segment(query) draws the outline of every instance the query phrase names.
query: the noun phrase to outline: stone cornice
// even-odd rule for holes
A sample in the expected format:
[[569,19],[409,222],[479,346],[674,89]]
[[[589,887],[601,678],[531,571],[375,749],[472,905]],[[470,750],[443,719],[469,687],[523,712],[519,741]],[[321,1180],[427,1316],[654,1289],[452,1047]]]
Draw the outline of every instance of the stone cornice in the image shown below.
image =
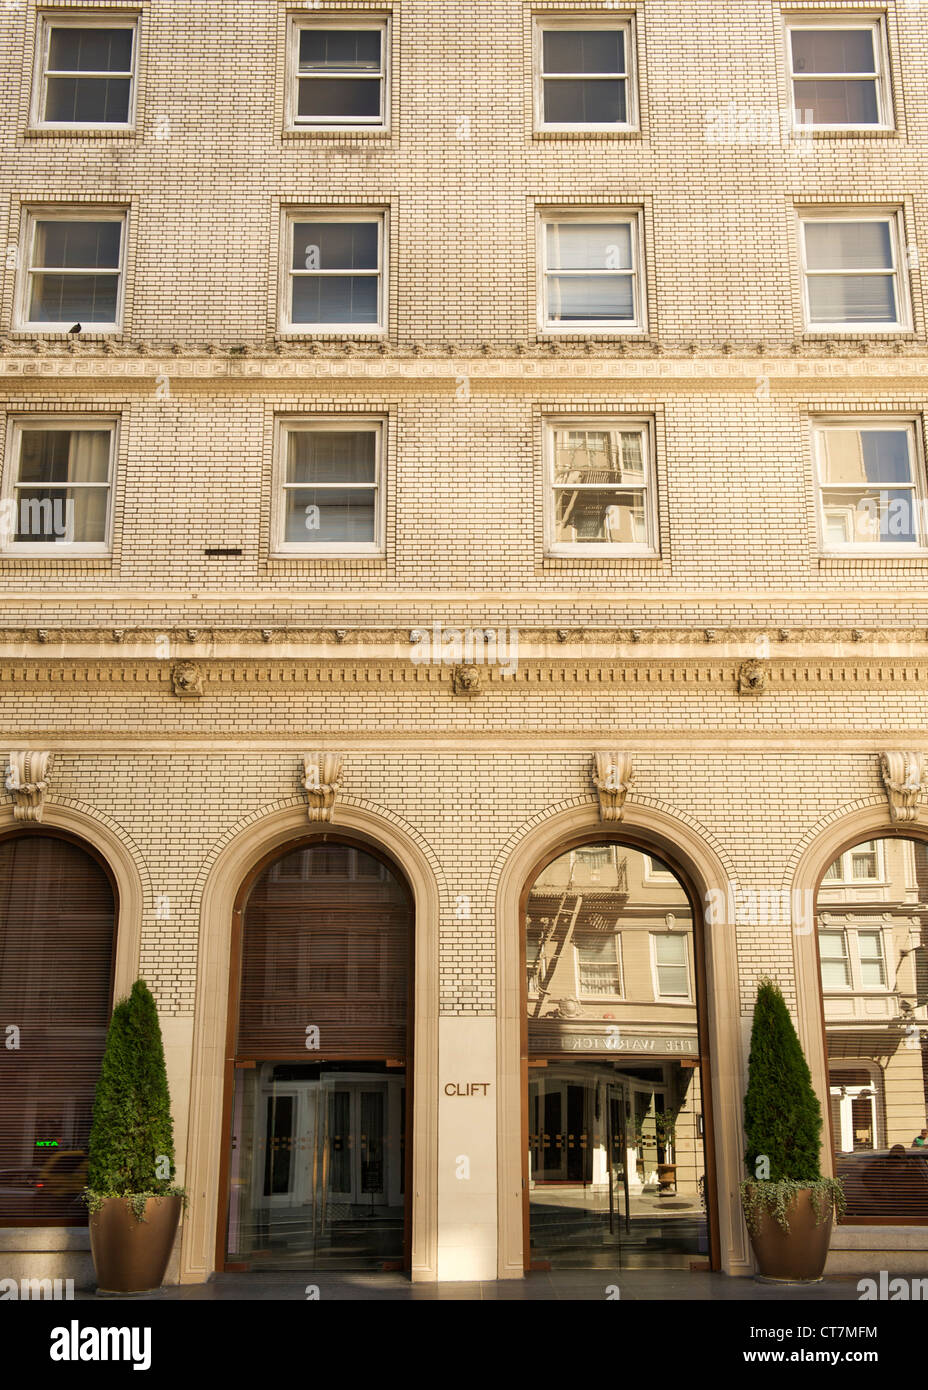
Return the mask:
[[[480,666],[480,697],[492,693],[551,693],[566,689],[597,691],[620,689],[630,692],[705,691],[761,700],[779,694],[867,690],[924,692],[928,678],[928,657],[917,659],[777,659],[765,662],[763,692],[745,697],[742,687],[742,660],[727,658],[609,661],[590,659],[539,660],[520,658],[515,671],[492,665]],[[193,668],[200,699],[252,691],[291,694],[295,689],[348,690],[443,690],[450,698],[454,692],[453,669],[450,665],[416,664],[409,660],[356,660],[278,659],[230,660],[184,657],[184,669]],[[0,689],[111,691],[142,691],[176,695],[176,662],[158,659],[49,659],[0,662]]]
[[794,352],[721,353],[676,355],[645,344],[629,344],[623,353],[615,344],[595,345],[588,354],[578,345],[534,345],[523,351],[431,355],[391,350],[382,356],[359,351],[336,352],[330,344],[316,352],[307,344],[288,345],[286,355],[263,351],[208,354],[196,348],[191,353],[117,345],[106,350],[89,343],[72,348],[39,342],[32,352],[8,344],[0,357],[0,379],[27,383],[84,381],[103,391],[107,382],[194,384],[202,380],[214,387],[226,381],[237,390],[248,384],[333,381],[410,382],[433,381],[454,392],[462,376],[472,383],[496,380],[538,382],[561,387],[574,381],[631,381],[728,383],[756,392],[759,378],[774,384],[864,382],[895,384],[903,380],[924,383],[928,378],[928,354],[923,343],[881,344],[866,352],[837,343],[830,353],[819,344],[802,345]]

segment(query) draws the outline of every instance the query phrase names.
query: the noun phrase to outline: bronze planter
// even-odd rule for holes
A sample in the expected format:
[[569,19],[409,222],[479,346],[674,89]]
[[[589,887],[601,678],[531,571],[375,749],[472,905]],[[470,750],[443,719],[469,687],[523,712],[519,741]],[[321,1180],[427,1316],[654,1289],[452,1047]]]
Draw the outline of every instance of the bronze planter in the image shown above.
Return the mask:
[[758,1214],[758,1234],[750,1233],[759,1276],[766,1279],[799,1282],[817,1281],[822,1278],[829,1248],[833,1219],[833,1206],[824,1222],[818,1225],[809,1190],[799,1191],[787,1208],[788,1231],[784,1231],[767,1209],[761,1209]]
[[173,1246],[182,1206],[182,1197],[174,1195],[147,1198],[144,1210],[145,1221],[137,1220],[127,1199],[120,1197],[107,1198],[89,1220],[91,1247],[99,1293],[136,1293],[153,1291],[161,1286]]

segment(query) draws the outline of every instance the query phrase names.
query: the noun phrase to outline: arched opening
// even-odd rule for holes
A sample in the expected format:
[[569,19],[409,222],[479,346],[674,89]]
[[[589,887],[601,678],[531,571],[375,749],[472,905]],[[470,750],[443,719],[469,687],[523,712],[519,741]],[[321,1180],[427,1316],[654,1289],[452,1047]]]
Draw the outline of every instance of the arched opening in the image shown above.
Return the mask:
[[79,1197],[87,1179],[87,1154],[94,1098],[112,1005],[117,898],[109,870],[85,845],[59,832],[25,831],[0,838],[0,1020],[5,1040],[0,1052],[0,1224],[16,1226],[86,1226],[88,1211]]
[[367,842],[326,835],[292,845],[259,864],[240,892],[233,933],[224,1123],[227,1146],[224,1153],[218,1267],[228,1269],[406,1269],[410,1257],[412,1028],[414,917],[412,894],[399,870]]
[[542,864],[530,881],[524,897],[523,1052],[525,1070],[524,1151],[526,1155],[523,1245],[526,1269],[680,1267],[709,1262],[714,1242],[710,1230],[707,1136],[711,1129],[708,1058],[704,1039],[705,973],[701,924],[687,889],[667,862],[640,847],[606,836],[580,839]]
[[819,883],[816,898],[818,964],[828,1083],[828,1116],[835,1173],[844,1181],[849,1224],[928,1224],[928,844],[895,835],[855,841],[830,860]]

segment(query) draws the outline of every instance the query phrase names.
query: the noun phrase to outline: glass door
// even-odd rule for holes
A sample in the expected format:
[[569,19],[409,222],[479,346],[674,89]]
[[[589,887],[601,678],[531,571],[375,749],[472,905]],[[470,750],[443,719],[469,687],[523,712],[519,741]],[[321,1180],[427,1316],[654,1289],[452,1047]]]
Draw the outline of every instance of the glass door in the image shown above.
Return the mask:
[[405,1194],[404,1168],[405,1078],[401,1070],[388,1070],[380,1064],[286,1064],[267,1062],[237,1069],[234,1101],[227,1261],[265,1268],[377,1269],[402,1261]]

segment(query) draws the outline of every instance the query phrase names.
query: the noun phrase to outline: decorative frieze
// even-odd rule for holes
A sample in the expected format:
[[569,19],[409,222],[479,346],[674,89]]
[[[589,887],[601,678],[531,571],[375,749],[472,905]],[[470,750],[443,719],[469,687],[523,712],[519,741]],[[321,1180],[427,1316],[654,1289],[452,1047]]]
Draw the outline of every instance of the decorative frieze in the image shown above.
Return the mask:
[[342,788],[341,777],[344,754],[319,752],[304,755],[302,784],[307,796],[310,821],[332,821],[334,817],[334,805]]
[[592,780],[599,793],[601,821],[621,820],[625,799],[634,778],[631,753],[617,751],[609,752],[598,751],[593,755]]
[[42,821],[47,779],[51,756],[50,752],[38,752],[22,751],[10,753],[5,773],[5,787],[10,793],[13,801],[14,819]]
[[925,789],[926,769],[926,756],[917,752],[883,752],[880,759],[882,778],[888,799],[891,818],[896,823],[917,821],[919,813],[918,798]]

